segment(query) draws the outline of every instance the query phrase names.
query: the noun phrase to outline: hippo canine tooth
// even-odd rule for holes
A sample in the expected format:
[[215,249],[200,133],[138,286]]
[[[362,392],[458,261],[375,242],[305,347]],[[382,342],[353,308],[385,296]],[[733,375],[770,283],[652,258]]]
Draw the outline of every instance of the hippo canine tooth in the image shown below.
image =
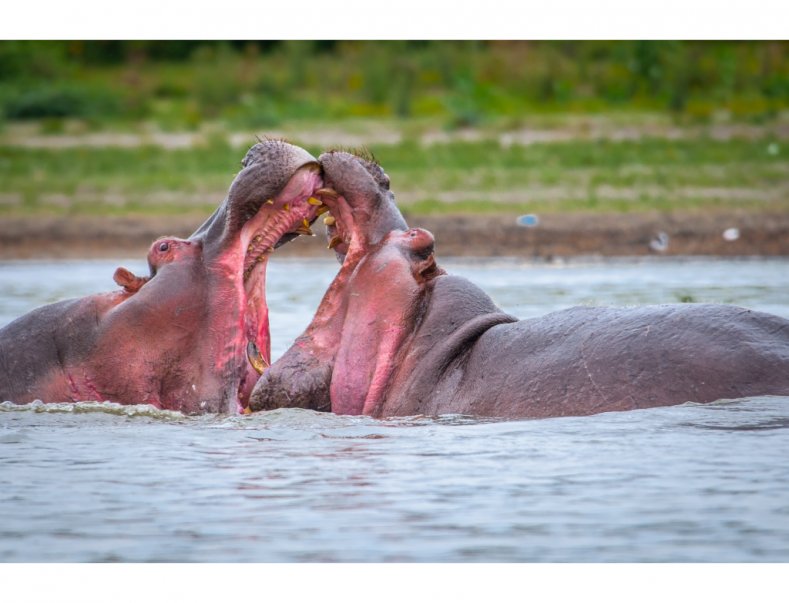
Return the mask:
[[323,188],[318,190],[313,194],[323,196],[333,199],[339,198],[340,194],[335,190],[331,188]]
[[308,235],[309,236],[313,236],[314,234],[308,226],[301,225],[295,232],[298,234]]
[[327,205],[323,205],[318,208],[318,209],[316,213],[316,217],[321,215],[331,210],[330,209]]
[[335,225],[336,221],[334,217],[332,216],[327,216],[323,221],[325,225],[330,226],[331,226]]
[[313,197],[308,198],[308,202],[310,205],[319,206],[323,204],[322,201],[318,200]]
[[333,236],[329,243],[328,249],[331,249],[340,244],[342,241],[341,237],[337,236]]
[[262,356],[260,351],[255,343],[251,341],[248,341],[247,348],[247,353],[250,363],[259,374],[262,374],[269,365]]

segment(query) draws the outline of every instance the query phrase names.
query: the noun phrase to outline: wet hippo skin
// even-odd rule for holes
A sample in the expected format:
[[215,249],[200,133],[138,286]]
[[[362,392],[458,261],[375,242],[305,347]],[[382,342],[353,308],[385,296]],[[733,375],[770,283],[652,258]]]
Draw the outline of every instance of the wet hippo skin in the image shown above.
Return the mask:
[[37,309],[0,329],[0,400],[27,403],[37,399],[47,402],[108,401],[126,404],[144,404],[191,413],[243,411],[260,372],[267,368],[270,351],[268,312],[265,302],[265,271],[267,259],[274,248],[301,234],[311,234],[308,224],[316,219],[323,206],[314,193],[323,185],[320,166],[307,151],[280,141],[265,141],[250,148],[225,200],[216,211],[188,240],[167,237],[152,243],[148,257],[150,276],[137,276],[120,267],[113,277],[123,289],[53,304]]
[[387,175],[369,158],[334,151],[320,156],[331,213],[326,219],[332,246],[342,265],[308,329],[285,355],[264,373],[252,393],[252,411],[294,406],[347,414],[364,414],[376,417],[455,413],[514,418],[581,415],[761,395],[789,395],[789,320],[729,305],[689,304],[618,308],[581,306],[521,322],[501,311],[483,291],[462,277],[448,275],[435,263],[433,235],[420,229],[408,229],[395,204]]

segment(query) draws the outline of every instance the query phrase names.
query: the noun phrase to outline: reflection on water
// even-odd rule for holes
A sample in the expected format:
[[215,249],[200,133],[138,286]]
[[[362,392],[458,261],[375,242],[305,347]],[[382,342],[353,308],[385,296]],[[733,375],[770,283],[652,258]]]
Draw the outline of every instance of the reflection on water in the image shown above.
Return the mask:
[[[535,421],[481,421],[466,416],[418,417],[381,421],[292,409],[241,416],[190,417],[145,406],[123,407],[108,403],[0,405],[0,560],[20,561],[789,561],[789,398],[766,398]],[[681,298],[739,304],[789,317],[789,262],[681,262],[544,265],[467,261],[443,262],[448,269],[480,284],[505,310],[524,318],[581,303],[622,304],[677,302]],[[0,325],[45,302],[114,288],[111,277],[118,264],[145,273],[139,262],[25,262],[0,265]],[[275,356],[280,355],[309,321],[338,264],[326,261],[273,261],[268,277]]]

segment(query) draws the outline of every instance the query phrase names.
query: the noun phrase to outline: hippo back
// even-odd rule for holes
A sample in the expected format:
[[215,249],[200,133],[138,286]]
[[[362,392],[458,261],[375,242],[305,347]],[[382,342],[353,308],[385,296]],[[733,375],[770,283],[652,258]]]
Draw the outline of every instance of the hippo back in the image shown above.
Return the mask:
[[[40,393],[42,382],[51,382],[54,388],[46,390],[50,395],[49,401],[72,402],[67,388],[64,388],[63,367],[68,360],[78,361],[89,353],[92,338],[88,335],[96,329],[97,316],[78,311],[84,299],[71,299],[43,306],[15,320],[0,330],[0,401],[11,401],[19,403],[31,402],[35,396],[31,393],[34,389]],[[69,350],[69,359],[65,358],[63,350]]]
[[706,304],[679,304],[629,308],[577,307],[517,323],[497,326],[485,331],[468,350],[466,355],[458,356],[438,380],[431,403],[423,412],[430,414],[456,413],[508,417],[545,417],[579,415],[681,404],[690,401],[704,403],[726,398],[739,398],[758,395],[789,395],[789,321],[776,316],[728,305]]

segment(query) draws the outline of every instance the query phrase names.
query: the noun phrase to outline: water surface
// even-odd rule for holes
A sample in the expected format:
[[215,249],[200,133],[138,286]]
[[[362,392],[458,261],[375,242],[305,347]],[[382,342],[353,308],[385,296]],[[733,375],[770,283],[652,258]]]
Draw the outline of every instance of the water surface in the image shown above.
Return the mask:
[[[383,421],[294,410],[227,417],[190,417],[145,406],[123,407],[108,403],[0,405],[0,560],[12,561],[789,561],[789,398],[765,397],[741,401],[528,421],[491,421],[458,416],[408,418]],[[789,317],[789,263],[785,261],[684,261],[532,264],[501,260],[444,261],[444,267],[481,285],[503,309],[524,319],[581,303],[624,305],[689,301],[732,303]],[[146,274],[144,262],[17,262],[0,264],[0,326],[43,303],[115,288],[111,276],[118,265]],[[332,261],[273,260],[268,276],[274,357],[280,356],[306,325],[339,266]]]

